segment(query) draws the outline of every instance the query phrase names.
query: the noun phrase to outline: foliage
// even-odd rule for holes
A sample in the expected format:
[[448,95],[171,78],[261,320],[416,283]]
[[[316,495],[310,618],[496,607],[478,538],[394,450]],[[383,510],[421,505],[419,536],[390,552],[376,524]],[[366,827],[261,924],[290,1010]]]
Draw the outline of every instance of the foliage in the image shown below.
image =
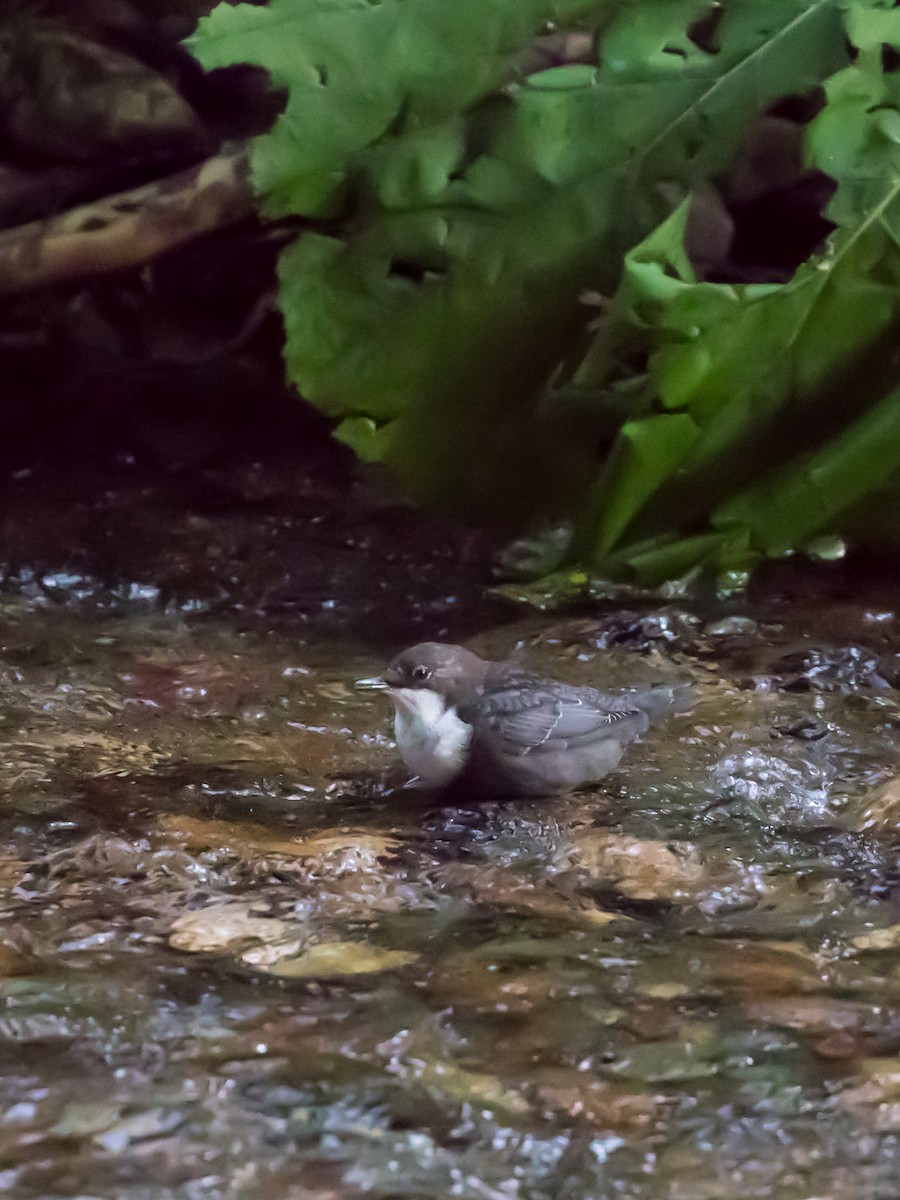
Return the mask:
[[[281,257],[280,275],[289,375],[308,399],[339,421],[338,433],[364,458],[386,462],[418,497],[518,523],[552,512],[577,519],[569,557],[604,573],[656,582],[707,563],[717,570],[745,567],[761,554],[782,554],[821,532],[860,529],[900,461],[900,415],[896,371],[887,353],[898,317],[900,81],[883,46],[900,46],[900,11],[873,0],[728,0],[639,0],[271,0],[269,7],[220,5],[200,26],[192,48],[207,68],[244,60],[263,66],[288,94],[284,114],[254,146],[254,177],[270,215],[306,217],[306,228]],[[762,114],[786,97],[809,94],[824,85],[825,105],[804,130],[806,158],[837,181],[828,214],[836,227],[823,252],[780,281],[712,282],[699,276],[690,236],[698,200],[737,164]],[[585,52],[535,71],[535,48],[549,29],[568,31]],[[583,303],[586,289],[599,298],[599,313]]]

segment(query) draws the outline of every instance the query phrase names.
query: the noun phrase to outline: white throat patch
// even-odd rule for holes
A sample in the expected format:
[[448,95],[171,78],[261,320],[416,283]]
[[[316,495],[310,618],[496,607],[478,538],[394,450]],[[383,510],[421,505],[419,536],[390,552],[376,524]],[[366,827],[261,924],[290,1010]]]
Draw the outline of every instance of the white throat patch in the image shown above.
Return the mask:
[[394,688],[388,693],[395,706],[394,730],[398,748],[405,765],[418,776],[424,788],[435,789],[445,786],[461,773],[465,765],[466,753],[472,737],[472,728],[459,718],[454,708],[447,706],[442,696],[428,689]]

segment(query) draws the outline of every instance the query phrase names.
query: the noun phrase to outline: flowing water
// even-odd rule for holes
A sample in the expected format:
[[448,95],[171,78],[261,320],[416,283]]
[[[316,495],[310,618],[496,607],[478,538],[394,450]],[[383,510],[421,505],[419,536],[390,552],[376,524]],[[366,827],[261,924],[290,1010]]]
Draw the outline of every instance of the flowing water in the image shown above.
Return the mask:
[[[0,552],[8,567],[0,602],[0,1191],[15,1200],[69,1197],[131,1200],[407,1198],[622,1200],[896,1198],[900,1171],[900,874],[897,855],[900,610],[891,585],[830,572],[783,574],[749,598],[725,604],[598,605],[570,617],[537,617],[482,597],[481,568],[449,534],[352,490],[341,499],[314,475],[273,484],[250,474],[184,495],[131,485],[73,498],[70,486],[25,478],[11,485]],[[475,649],[599,687],[692,678],[698,707],[652,731],[599,788],[559,800],[444,805],[401,786],[385,703],[351,687],[405,642],[464,636]]]

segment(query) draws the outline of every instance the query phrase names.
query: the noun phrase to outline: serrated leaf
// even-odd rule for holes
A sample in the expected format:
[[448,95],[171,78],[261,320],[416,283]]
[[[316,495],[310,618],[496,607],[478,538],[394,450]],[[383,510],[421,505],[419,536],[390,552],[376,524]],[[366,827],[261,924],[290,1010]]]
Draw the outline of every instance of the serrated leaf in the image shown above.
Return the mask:
[[341,192],[358,154],[394,129],[397,122],[436,121],[463,110],[498,85],[509,70],[510,56],[542,22],[578,16],[593,6],[585,0],[477,0],[461,0],[449,5],[440,0],[382,0],[378,5],[349,0],[274,0],[267,6],[219,4],[200,24],[189,46],[207,69],[245,62],[266,68],[276,85],[288,88],[287,106],[270,134],[255,140],[252,159],[256,184],[272,214],[326,215],[340,208]]
[[[810,154],[839,180],[830,211],[839,226],[822,255],[802,267],[790,282],[780,285],[733,285],[696,282],[683,262],[686,206],[628,255],[621,287],[576,378],[581,385],[605,386],[616,365],[616,342],[650,349],[649,372],[642,391],[652,405],[689,415],[700,433],[686,454],[671,457],[677,467],[663,488],[658,475],[641,480],[639,463],[618,486],[629,491],[634,521],[611,540],[609,518],[595,505],[587,509],[578,544],[582,555],[601,568],[607,555],[643,578],[665,567],[673,570],[708,561],[711,551],[734,567],[749,564],[759,553],[780,554],[804,544],[814,534],[841,531],[841,513],[858,515],[859,501],[888,484],[897,465],[893,404],[881,399],[897,377],[887,354],[900,313],[900,162],[892,117],[900,117],[881,58],[862,55],[856,64],[835,73],[826,84],[829,103],[809,128]],[[643,544],[656,536],[666,543],[646,559]],[[859,6],[847,14],[874,39]],[[729,533],[723,543],[709,528]],[[888,29],[878,16],[877,30]]]
[[[280,275],[289,374],[309,400],[345,423],[341,434],[370,457],[380,454],[419,497],[521,523],[529,513],[573,499],[588,483],[594,451],[581,425],[538,403],[543,388],[586,320],[578,298],[586,286],[607,290],[619,277],[622,253],[695,182],[726,167],[755,115],[788,90],[803,90],[847,61],[838,9],[832,0],[732,0],[722,14],[714,52],[692,41],[694,24],[709,12],[702,0],[634,5],[598,0],[553,5],[532,0],[385,0],[379,5],[326,4],[320,0],[274,0],[268,10],[221,6],[201,25],[194,47],[206,66],[248,59],[266,67],[290,93],[284,117],[254,148],[255,176],[271,212],[318,216],[349,214],[337,237],[306,232],[282,255]],[[514,82],[513,64],[547,19],[604,23],[599,63],[562,66]]]
[[[892,411],[896,372],[888,355],[900,316],[900,78],[886,66],[883,45],[900,45],[900,10],[876,0],[736,0],[713,8],[703,0],[453,0],[273,0],[269,7],[220,5],[201,25],[193,45],[208,67],[247,60],[265,67],[289,95],[283,117],[253,149],[254,176],[270,213],[313,219],[281,259],[279,273],[289,375],[311,401],[339,421],[338,434],[365,460],[385,462],[422,498],[519,523],[534,513],[581,510],[574,556],[597,570],[653,582],[703,566],[740,572],[761,553],[775,554],[860,522],[867,497],[888,487],[898,462]],[[827,212],[837,227],[823,252],[785,283],[731,284],[698,280],[688,252],[689,195],[727,172],[757,116],[773,102],[823,86],[826,104],[806,131],[807,159],[838,182]],[[516,66],[548,20],[598,31],[597,61],[564,64],[521,79]],[[585,291],[599,298],[596,312],[580,302]]]

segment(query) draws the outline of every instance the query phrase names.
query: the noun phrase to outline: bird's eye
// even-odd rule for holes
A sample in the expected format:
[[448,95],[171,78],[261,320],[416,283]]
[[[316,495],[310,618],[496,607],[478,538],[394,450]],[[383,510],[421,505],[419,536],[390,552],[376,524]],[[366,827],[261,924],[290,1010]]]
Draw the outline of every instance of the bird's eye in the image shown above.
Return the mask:
[[431,672],[429,668],[423,665],[419,665],[412,669],[411,675],[414,680],[421,681],[425,680],[430,677]]

